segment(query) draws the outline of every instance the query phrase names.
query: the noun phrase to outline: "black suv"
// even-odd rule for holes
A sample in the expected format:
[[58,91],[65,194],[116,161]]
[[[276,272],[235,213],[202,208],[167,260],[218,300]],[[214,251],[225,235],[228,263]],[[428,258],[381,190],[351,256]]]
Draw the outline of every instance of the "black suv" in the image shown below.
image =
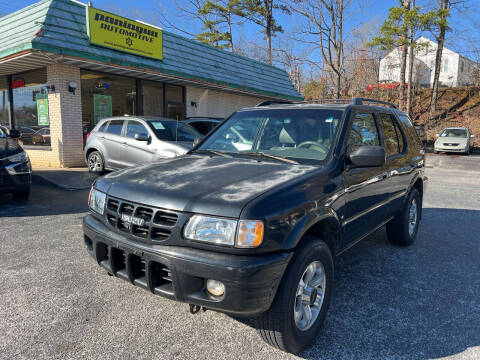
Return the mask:
[[90,214],[83,219],[84,239],[89,253],[108,272],[158,295],[190,304],[190,310],[196,313],[201,307],[240,316],[256,317],[259,332],[266,342],[288,352],[298,352],[313,340],[326,316],[334,284],[334,258],[385,224],[389,240],[396,245],[408,246],[415,240],[421,216],[422,199],[426,184],[424,173],[424,153],[414,127],[406,114],[396,109],[393,104],[376,102],[375,106],[366,106],[367,99],[356,98],[348,102],[278,104],[267,102],[236,112],[186,155],[112,173],[96,180],[89,198]]
[[11,193],[15,199],[23,200],[28,199],[30,193],[31,177],[31,164],[28,156],[21,146],[18,143],[18,139],[21,135],[19,131],[15,130],[10,130],[4,126],[0,126],[0,194],[7,193]]

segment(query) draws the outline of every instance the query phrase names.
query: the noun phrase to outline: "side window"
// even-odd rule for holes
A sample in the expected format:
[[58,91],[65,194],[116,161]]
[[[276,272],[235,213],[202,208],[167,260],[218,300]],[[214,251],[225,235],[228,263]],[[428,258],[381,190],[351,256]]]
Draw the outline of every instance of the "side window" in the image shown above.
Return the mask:
[[392,115],[388,114],[380,114],[379,117],[383,132],[384,138],[384,146],[388,157],[389,156],[395,155],[403,151],[403,142],[402,135],[396,124],[394,119]]
[[208,123],[204,122],[193,122],[189,124],[196,129],[199,132],[204,135],[208,133],[209,129],[208,128]]
[[106,131],[108,133],[117,135],[121,135],[123,124],[124,121],[122,120],[111,120],[108,127]]
[[137,134],[144,134],[148,136],[149,134],[147,130],[144,125],[136,121],[128,121],[126,136],[130,138],[134,138],[136,133]]
[[106,129],[108,124],[108,121],[106,121],[98,128],[98,132],[105,132]]
[[369,113],[357,113],[353,118],[349,136],[348,141],[348,150],[347,150],[349,154],[353,152],[363,145],[377,146],[380,145],[378,132],[375,120],[373,114]]

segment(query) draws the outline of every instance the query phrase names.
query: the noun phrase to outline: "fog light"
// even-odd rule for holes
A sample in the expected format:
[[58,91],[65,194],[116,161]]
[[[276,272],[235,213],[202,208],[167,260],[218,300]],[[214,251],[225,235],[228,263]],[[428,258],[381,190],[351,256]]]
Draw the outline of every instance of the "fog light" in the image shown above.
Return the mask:
[[208,279],[206,283],[206,286],[209,293],[215,296],[222,296],[225,292],[225,285],[221,282],[216,280]]

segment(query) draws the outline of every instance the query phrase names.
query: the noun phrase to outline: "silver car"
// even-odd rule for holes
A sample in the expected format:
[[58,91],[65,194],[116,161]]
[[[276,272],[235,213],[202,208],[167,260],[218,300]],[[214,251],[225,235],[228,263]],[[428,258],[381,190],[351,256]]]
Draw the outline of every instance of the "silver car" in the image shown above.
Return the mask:
[[436,135],[437,139],[434,144],[434,153],[443,152],[453,152],[469,154],[471,150],[471,139],[475,137],[468,128],[462,127],[450,127],[444,129],[441,134]]
[[202,138],[201,134],[187,124],[174,120],[157,117],[135,116],[102,119],[87,136],[84,154],[90,172],[100,173],[106,170],[116,170],[131,166],[145,164],[161,158],[175,157],[183,154],[193,147],[193,143]]

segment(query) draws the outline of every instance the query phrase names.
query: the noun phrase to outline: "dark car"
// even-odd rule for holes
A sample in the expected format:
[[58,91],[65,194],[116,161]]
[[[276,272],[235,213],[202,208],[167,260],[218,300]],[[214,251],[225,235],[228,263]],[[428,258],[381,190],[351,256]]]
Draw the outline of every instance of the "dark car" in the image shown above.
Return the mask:
[[200,134],[205,135],[207,134],[220,124],[220,123],[224,120],[220,118],[195,117],[191,118],[186,118],[183,122],[188,124],[197,130]]
[[422,213],[422,201],[427,179],[424,175],[424,155],[416,131],[407,115],[392,106],[366,106],[367,99],[355,99],[345,104],[334,103],[314,104],[263,104],[236,112],[185,155],[145,166],[119,171],[98,179],[93,186],[89,200],[90,213],[83,218],[84,239],[89,254],[109,273],[126,280],[155,294],[190,304],[191,313],[197,312],[201,307],[244,317],[256,317],[258,330],[266,342],[288,352],[298,352],[314,340],[325,318],[332,294],[334,274],[334,258],[385,224],[389,241],[406,247],[414,242]]
[[29,158],[27,154],[19,144],[17,139],[20,137],[20,132],[16,130],[10,130],[0,125],[0,193],[11,193],[15,199],[27,199],[30,193],[31,175],[31,166]]

